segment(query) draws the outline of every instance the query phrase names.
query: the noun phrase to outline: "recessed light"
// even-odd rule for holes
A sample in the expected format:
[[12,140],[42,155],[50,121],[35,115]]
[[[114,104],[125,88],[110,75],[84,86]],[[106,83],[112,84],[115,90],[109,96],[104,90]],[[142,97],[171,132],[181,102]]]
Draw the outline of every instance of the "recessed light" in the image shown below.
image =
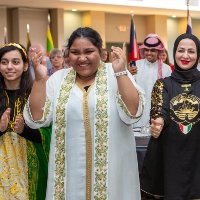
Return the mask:
[[77,9],[72,9],[72,11],[77,11]]
[[172,18],[176,18],[176,15],[172,15]]

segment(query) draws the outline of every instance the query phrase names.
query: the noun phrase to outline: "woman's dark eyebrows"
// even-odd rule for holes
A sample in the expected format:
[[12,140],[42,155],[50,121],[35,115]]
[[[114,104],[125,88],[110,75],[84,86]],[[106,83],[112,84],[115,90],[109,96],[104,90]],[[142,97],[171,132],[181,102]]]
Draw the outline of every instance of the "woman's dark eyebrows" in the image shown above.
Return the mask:
[[[13,58],[11,60],[21,60],[18,58]],[[8,60],[10,59],[5,58],[1,58],[1,60]]]
[[94,48],[90,47],[91,48],[87,48],[84,50],[94,50]]

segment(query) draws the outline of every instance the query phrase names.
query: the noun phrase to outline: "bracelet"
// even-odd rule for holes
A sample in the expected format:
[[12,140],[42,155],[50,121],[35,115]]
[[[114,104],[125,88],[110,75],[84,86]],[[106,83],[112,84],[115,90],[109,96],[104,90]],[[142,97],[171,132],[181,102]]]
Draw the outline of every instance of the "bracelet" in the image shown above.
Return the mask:
[[127,71],[124,71],[120,72],[114,73],[114,77],[123,76],[123,75],[127,75]]

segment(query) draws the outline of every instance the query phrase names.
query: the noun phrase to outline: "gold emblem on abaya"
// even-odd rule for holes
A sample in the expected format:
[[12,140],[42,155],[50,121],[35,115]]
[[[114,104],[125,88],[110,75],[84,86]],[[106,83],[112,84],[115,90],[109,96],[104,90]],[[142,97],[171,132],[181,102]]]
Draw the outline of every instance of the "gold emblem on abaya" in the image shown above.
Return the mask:
[[179,126],[181,130],[184,134],[186,134],[191,130],[192,126],[193,125],[200,120],[200,117],[197,116],[200,109],[199,105],[200,101],[200,100],[197,96],[189,94],[183,93],[175,97],[170,101],[170,115],[172,120],[176,122]]

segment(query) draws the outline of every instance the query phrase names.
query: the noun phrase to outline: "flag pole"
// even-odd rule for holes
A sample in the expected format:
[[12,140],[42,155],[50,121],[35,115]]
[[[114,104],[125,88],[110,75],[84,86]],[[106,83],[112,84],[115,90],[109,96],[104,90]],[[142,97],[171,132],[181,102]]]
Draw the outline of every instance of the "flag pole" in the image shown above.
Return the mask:
[[49,13],[47,19],[48,17],[48,25],[50,25],[50,15]]
[[30,29],[30,27],[28,23],[27,25],[27,33],[29,33]]
[[4,34],[7,34],[7,29],[8,28],[4,27]]
[[187,0],[187,24],[186,33],[192,34],[192,24],[191,17],[189,11],[189,0]]
[[187,0],[187,20],[189,16],[189,0]]
[[133,18],[134,14],[132,9],[131,11],[131,16],[133,20]]
[[7,29],[8,28],[4,27],[4,39],[3,43],[6,44],[7,44]]
[[50,14],[48,13],[47,19],[48,19],[47,34],[47,43],[46,54],[48,57],[50,52],[53,48],[54,50],[54,45],[51,33],[50,28],[50,20],[51,22],[50,18]]
[[129,52],[128,61],[130,64],[130,66],[134,66],[136,65],[135,61],[139,59],[138,47],[136,35],[136,31],[133,18],[134,16],[133,10],[131,10],[131,19],[130,34]]
[[28,52],[29,50],[29,49],[31,46],[30,35],[29,37],[30,27],[28,23],[27,25],[27,31],[26,44],[26,48]]

